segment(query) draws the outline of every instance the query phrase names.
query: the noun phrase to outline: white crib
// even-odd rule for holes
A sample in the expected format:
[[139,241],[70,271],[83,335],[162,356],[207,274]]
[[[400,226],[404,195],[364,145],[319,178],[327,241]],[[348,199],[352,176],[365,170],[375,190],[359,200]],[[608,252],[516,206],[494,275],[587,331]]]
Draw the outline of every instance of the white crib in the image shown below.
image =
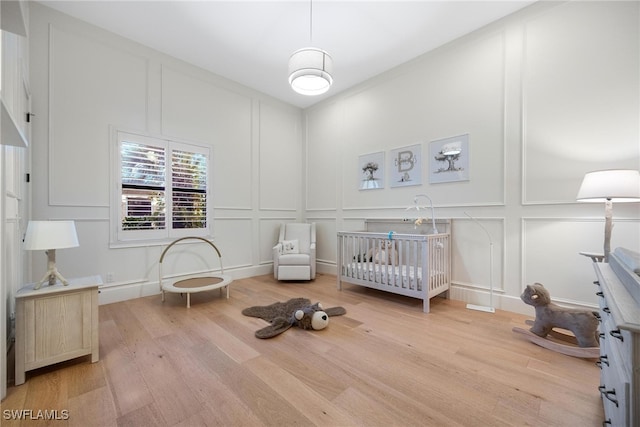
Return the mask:
[[[429,313],[429,299],[449,290],[451,273],[450,254],[450,233],[444,233],[424,235],[371,232],[338,232],[337,287],[342,291],[342,282],[346,282],[411,297],[423,299],[423,312]],[[395,252],[393,256],[380,261],[366,255],[373,247],[379,251]]]

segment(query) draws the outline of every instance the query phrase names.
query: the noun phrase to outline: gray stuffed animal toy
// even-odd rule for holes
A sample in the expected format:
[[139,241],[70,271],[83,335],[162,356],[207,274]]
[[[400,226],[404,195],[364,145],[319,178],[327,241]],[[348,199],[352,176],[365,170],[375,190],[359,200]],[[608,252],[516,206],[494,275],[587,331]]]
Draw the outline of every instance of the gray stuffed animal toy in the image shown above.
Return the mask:
[[311,304],[310,300],[303,298],[296,298],[285,302],[277,302],[267,306],[256,306],[247,308],[242,311],[243,315],[260,318],[271,323],[269,326],[256,331],[255,336],[262,339],[271,338],[284,332],[293,326],[308,330],[320,330],[326,328],[329,322],[329,317],[347,314],[343,307],[336,307],[323,309],[320,303]]
[[599,321],[597,316],[597,312],[561,307],[551,302],[550,294],[542,284],[537,283],[527,286],[521,296],[522,301],[535,308],[536,317],[532,327],[530,329],[531,332],[543,338],[547,336],[555,326],[557,327],[571,331],[575,336],[580,347],[598,347],[598,327]]

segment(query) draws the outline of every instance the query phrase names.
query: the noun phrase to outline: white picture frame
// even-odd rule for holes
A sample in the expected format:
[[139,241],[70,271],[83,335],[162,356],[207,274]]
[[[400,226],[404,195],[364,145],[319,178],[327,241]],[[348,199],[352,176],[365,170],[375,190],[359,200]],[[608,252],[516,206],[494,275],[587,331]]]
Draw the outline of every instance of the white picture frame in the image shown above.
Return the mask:
[[449,182],[468,181],[470,169],[469,142],[469,134],[461,135],[435,140],[430,143],[429,167],[429,183],[433,184]]
[[418,185],[422,185],[422,159],[421,154],[422,146],[421,142],[413,145],[403,147],[391,150],[389,162],[390,170],[390,187],[400,187]]
[[358,165],[358,186],[359,190],[366,190],[381,189],[385,187],[385,174],[384,153],[383,151],[359,156]]

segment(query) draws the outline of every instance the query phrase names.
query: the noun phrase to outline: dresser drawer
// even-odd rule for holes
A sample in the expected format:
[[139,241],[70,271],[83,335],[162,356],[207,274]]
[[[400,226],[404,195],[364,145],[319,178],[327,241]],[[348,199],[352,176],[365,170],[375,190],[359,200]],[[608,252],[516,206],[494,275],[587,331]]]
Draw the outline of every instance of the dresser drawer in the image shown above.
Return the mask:
[[[611,422],[607,425],[618,427],[627,426],[631,425],[629,417],[629,383],[625,381],[624,371],[620,369],[621,365],[620,361],[606,353],[600,363],[601,370],[601,384],[599,388],[602,398],[605,416],[605,421]],[[605,344],[602,350],[607,353],[611,351],[607,346],[605,338]]]
[[611,255],[609,263],[593,263],[597,279],[601,323],[599,327],[600,335],[600,358],[598,365],[602,368],[599,388],[602,398],[605,415],[604,425],[616,427],[640,427],[640,301],[636,296],[635,288],[630,289],[629,286],[640,286],[640,280],[634,271],[628,268],[618,256],[618,249]]
[[609,352],[615,354],[622,365],[625,372],[632,372],[632,348],[633,339],[632,335],[629,331],[619,328],[610,312],[606,298],[602,294],[600,299],[599,297],[601,322],[600,323],[601,341],[606,341],[610,349]]

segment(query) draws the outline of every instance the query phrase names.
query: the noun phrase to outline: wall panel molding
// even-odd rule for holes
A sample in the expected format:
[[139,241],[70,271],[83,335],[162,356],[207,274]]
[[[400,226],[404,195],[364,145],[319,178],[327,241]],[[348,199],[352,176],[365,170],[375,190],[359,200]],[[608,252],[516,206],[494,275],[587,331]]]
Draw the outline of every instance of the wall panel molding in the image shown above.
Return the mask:
[[[521,287],[536,282],[542,283],[549,290],[553,300],[570,304],[583,303],[596,304],[595,289],[592,284],[594,276],[590,258],[579,255],[581,251],[601,253],[604,239],[604,219],[573,217],[522,217],[521,222],[521,260],[522,266]],[[612,249],[621,246],[637,250],[640,246],[640,218],[638,219],[614,219],[614,227],[612,235]],[[566,239],[569,234],[572,239]]]
[[[533,15],[524,21],[522,46],[523,56],[522,87],[522,179],[521,200],[524,205],[573,203],[584,174],[589,171],[607,169],[637,169],[640,165],[640,107],[637,100],[640,89],[640,36],[637,31],[640,18],[640,2],[567,2],[555,5],[542,13]],[[616,150],[611,150],[611,144],[615,144]]]
[[[49,63],[48,148],[49,206],[76,206],[109,207],[109,179],[111,175],[110,164],[103,159],[109,159],[109,128],[102,123],[113,123],[130,128],[146,128],[148,108],[148,80],[149,64],[147,59],[131,52],[68,29],[62,29],[49,24]],[[74,162],[71,169],[69,159],[88,159],[81,162]]]
[[[253,177],[257,168],[254,156],[253,135],[254,131],[253,100],[248,96],[218,85],[187,72],[162,63],[161,92],[161,107],[162,113],[161,126],[163,134],[181,139],[191,140],[206,144],[212,148],[212,165],[214,198],[214,206],[220,205],[228,209],[252,209],[254,196]],[[228,185],[231,180],[234,185]]]

